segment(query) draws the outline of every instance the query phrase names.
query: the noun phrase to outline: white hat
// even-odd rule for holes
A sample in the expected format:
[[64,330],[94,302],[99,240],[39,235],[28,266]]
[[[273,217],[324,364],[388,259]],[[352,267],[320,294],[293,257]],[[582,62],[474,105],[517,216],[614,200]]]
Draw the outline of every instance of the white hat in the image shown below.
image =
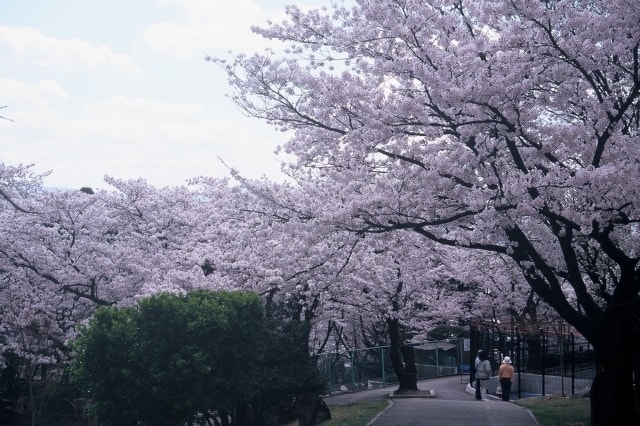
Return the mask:
[[509,356],[506,356],[505,358],[504,356],[503,363],[510,364],[511,364],[511,360]]

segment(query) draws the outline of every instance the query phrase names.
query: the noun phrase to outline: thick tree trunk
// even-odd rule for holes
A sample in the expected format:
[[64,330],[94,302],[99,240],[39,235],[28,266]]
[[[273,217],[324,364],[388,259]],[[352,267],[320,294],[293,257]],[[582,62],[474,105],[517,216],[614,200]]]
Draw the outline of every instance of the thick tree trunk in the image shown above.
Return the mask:
[[414,348],[408,345],[404,345],[400,336],[400,327],[397,319],[388,319],[387,323],[389,331],[390,341],[390,357],[393,369],[398,378],[399,384],[398,392],[414,390],[418,390],[417,381],[417,370],[415,360]]
[[526,371],[534,372],[540,369],[542,364],[542,343],[541,338],[543,337],[539,334],[526,334],[524,340],[526,344],[527,352],[526,363],[527,361]]
[[229,414],[226,409],[219,409],[218,412],[221,426],[230,426],[229,418]]
[[415,351],[413,346],[408,345],[404,345],[400,347],[400,351],[404,360],[404,374],[400,383],[400,388],[404,390],[418,390],[417,381],[417,369],[415,359]]
[[250,426],[255,424],[255,421],[252,407],[248,404],[239,403],[241,404],[236,404],[233,408],[232,416],[231,425],[236,426]]
[[635,405],[637,412],[636,415],[640,417],[640,412],[637,411],[640,409],[640,319],[636,324],[632,338],[633,352],[633,374],[635,386],[634,385],[635,395]]
[[634,392],[630,372],[601,370],[597,374],[593,382],[591,392],[591,426],[634,426],[639,425],[635,405]]
[[591,426],[631,426],[640,424],[637,412],[633,378],[634,374],[635,343],[632,339],[636,336],[637,318],[637,313],[630,311],[630,306],[610,306],[598,330],[598,339],[594,346],[596,357],[597,372],[592,385],[591,394]]

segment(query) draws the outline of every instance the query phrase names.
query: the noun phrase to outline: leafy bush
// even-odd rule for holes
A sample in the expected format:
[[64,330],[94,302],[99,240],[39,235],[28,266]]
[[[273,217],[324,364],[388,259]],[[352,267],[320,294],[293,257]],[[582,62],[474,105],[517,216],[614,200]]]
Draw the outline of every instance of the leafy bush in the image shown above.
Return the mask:
[[199,290],[184,295],[160,294],[140,301],[138,308],[99,308],[75,344],[74,372],[79,382],[93,400],[96,414],[102,423],[118,425],[142,423],[150,425],[177,425],[220,416],[223,424],[227,423],[228,415],[232,414],[232,422],[240,423],[243,419],[261,417],[261,424],[277,423],[282,413],[291,413],[292,398],[305,391],[317,391],[320,386],[306,347],[304,324],[274,318],[266,320],[260,298],[251,292],[211,292]]

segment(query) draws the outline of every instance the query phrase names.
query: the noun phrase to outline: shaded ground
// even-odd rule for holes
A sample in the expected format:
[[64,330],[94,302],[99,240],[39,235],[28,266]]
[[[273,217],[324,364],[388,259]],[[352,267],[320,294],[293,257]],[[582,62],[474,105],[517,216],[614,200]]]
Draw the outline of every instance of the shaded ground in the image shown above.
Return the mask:
[[324,399],[329,406],[352,403],[356,401],[371,400],[390,400],[390,406],[369,424],[373,426],[490,426],[537,426],[538,424],[528,410],[511,403],[502,401],[492,397],[485,398],[481,401],[476,401],[474,394],[467,389],[467,377],[452,376],[421,381],[417,384],[420,390],[433,390],[433,397],[427,397],[423,394],[417,397],[410,397],[394,398],[390,396],[397,387],[391,386],[364,391],[331,396]]

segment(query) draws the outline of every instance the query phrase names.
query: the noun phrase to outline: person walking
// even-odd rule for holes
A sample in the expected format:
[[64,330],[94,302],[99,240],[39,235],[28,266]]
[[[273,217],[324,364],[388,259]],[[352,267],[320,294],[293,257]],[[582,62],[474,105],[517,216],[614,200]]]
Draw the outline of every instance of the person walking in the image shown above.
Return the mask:
[[481,349],[478,353],[478,358],[476,363],[475,382],[476,380],[475,393],[475,398],[478,400],[482,400],[481,389],[484,381],[488,380],[491,375],[491,366],[486,353]]
[[509,356],[505,356],[500,367],[498,372],[498,376],[500,384],[502,391],[502,401],[510,401],[510,392],[514,377],[514,367],[510,364],[513,364]]

